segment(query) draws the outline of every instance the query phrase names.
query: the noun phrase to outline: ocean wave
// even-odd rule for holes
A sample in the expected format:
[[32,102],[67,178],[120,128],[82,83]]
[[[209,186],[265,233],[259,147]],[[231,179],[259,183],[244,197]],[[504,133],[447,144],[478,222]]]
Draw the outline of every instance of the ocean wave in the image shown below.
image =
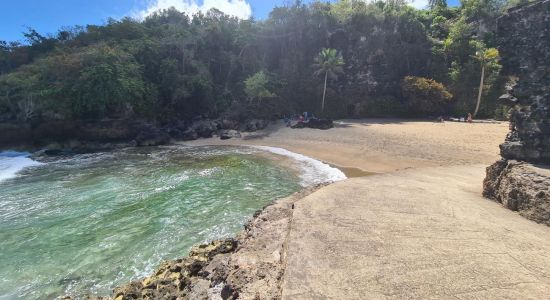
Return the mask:
[[250,147],[261,150],[288,157],[298,162],[302,171],[300,175],[301,180],[300,184],[305,187],[312,186],[317,184],[330,183],[347,179],[346,175],[340,170],[313,158],[281,148],[265,146],[250,146]]
[[24,152],[7,151],[3,152],[0,152],[0,182],[16,177],[20,171],[24,169],[30,167],[44,164],[33,160],[29,158],[30,153]]

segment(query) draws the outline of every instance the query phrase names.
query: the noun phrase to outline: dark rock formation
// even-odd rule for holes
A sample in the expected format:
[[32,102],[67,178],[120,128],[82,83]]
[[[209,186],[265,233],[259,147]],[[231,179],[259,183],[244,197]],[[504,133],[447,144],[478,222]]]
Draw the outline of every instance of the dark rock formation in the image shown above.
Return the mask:
[[535,165],[531,163],[550,163],[550,0],[544,0],[512,9],[498,20],[498,34],[500,41],[500,50],[505,73],[514,77],[517,81],[508,88],[508,94],[501,96],[500,99],[511,106],[510,126],[511,132],[507,135],[506,140],[500,147],[503,159],[487,168],[487,175],[484,181],[484,196],[495,200],[512,210],[517,211],[527,218],[550,226],[550,173],[547,167],[540,165]]
[[[206,280],[212,272],[205,267],[210,265],[216,256],[234,252],[237,248],[237,241],[233,239],[226,239],[212,242],[208,244],[193,247],[188,257],[162,263],[153,275],[141,281],[135,281],[123,286],[116,288],[113,293],[113,299],[187,299],[208,299],[208,291],[211,282]],[[203,286],[202,283],[208,283]]]
[[334,127],[334,124],[332,120],[324,119],[310,119],[309,121],[305,122],[299,122],[291,127],[292,128],[294,129],[309,128],[317,129],[326,130]]
[[501,145],[501,153],[504,158],[526,161],[550,163],[550,7],[550,0],[543,0],[530,5],[512,9],[498,20],[498,34],[500,41],[499,49],[502,57],[503,71],[507,74],[518,78],[516,84],[509,89],[509,94],[500,98],[513,106],[511,113],[511,132],[508,136],[505,143]]

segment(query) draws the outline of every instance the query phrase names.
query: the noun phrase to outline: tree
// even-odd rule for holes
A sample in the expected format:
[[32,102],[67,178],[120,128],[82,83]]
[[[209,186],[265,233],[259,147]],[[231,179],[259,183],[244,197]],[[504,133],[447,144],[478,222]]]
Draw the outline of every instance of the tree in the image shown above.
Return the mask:
[[481,75],[479,88],[476,106],[473,116],[475,117],[479,111],[483,89],[485,77],[485,72],[487,67],[497,63],[499,56],[499,51],[495,48],[490,48],[486,49],[482,43],[478,42],[477,41],[476,45],[478,49],[475,55],[475,59],[479,61],[481,66]]
[[323,48],[322,50],[315,59],[314,67],[316,68],[315,75],[318,76],[322,74],[325,76],[321,110],[324,111],[326,94],[327,82],[329,76],[334,79],[337,78],[337,74],[343,72],[344,61],[341,54],[335,49],[327,48]]
[[245,92],[250,100],[251,101],[257,100],[258,106],[262,100],[266,98],[272,98],[276,96],[274,93],[269,90],[270,80],[269,76],[263,71],[260,71],[250,76],[244,81],[245,85]]

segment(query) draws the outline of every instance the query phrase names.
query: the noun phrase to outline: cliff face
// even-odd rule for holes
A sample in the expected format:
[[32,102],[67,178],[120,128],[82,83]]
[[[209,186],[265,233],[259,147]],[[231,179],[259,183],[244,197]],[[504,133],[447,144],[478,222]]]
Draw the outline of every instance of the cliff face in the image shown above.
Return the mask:
[[500,39],[500,50],[505,73],[516,78],[515,84],[509,88],[508,94],[501,97],[512,105],[510,124],[511,131],[500,148],[503,159],[487,168],[487,175],[484,181],[484,196],[502,203],[505,207],[518,212],[527,218],[550,226],[550,173],[547,166],[531,164],[535,163],[550,164],[550,0],[546,0],[513,9],[498,20],[498,35]]
[[515,159],[524,161],[550,163],[550,0],[544,0],[533,4],[513,9],[499,19],[497,31],[501,46],[499,48],[502,58],[503,70],[506,74],[517,77],[517,82],[502,99],[506,100],[513,105],[511,116],[511,130],[504,144],[500,146],[502,156],[507,159]]

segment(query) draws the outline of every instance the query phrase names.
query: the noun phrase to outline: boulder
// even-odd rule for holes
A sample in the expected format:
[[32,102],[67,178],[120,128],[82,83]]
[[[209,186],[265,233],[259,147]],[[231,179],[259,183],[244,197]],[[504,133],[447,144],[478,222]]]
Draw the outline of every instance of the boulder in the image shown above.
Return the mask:
[[241,138],[241,133],[235,130],[221,130],[219,133],[220,139],[225,140],[233,138]]
[[486,177],[483,184],[484,189],[483,195],[488,198],[497,201],[507,208],[519,212],[519,214],[531,220],[550,226],[550,172],[548,167],[512,160],[501,159],[486,169]]

